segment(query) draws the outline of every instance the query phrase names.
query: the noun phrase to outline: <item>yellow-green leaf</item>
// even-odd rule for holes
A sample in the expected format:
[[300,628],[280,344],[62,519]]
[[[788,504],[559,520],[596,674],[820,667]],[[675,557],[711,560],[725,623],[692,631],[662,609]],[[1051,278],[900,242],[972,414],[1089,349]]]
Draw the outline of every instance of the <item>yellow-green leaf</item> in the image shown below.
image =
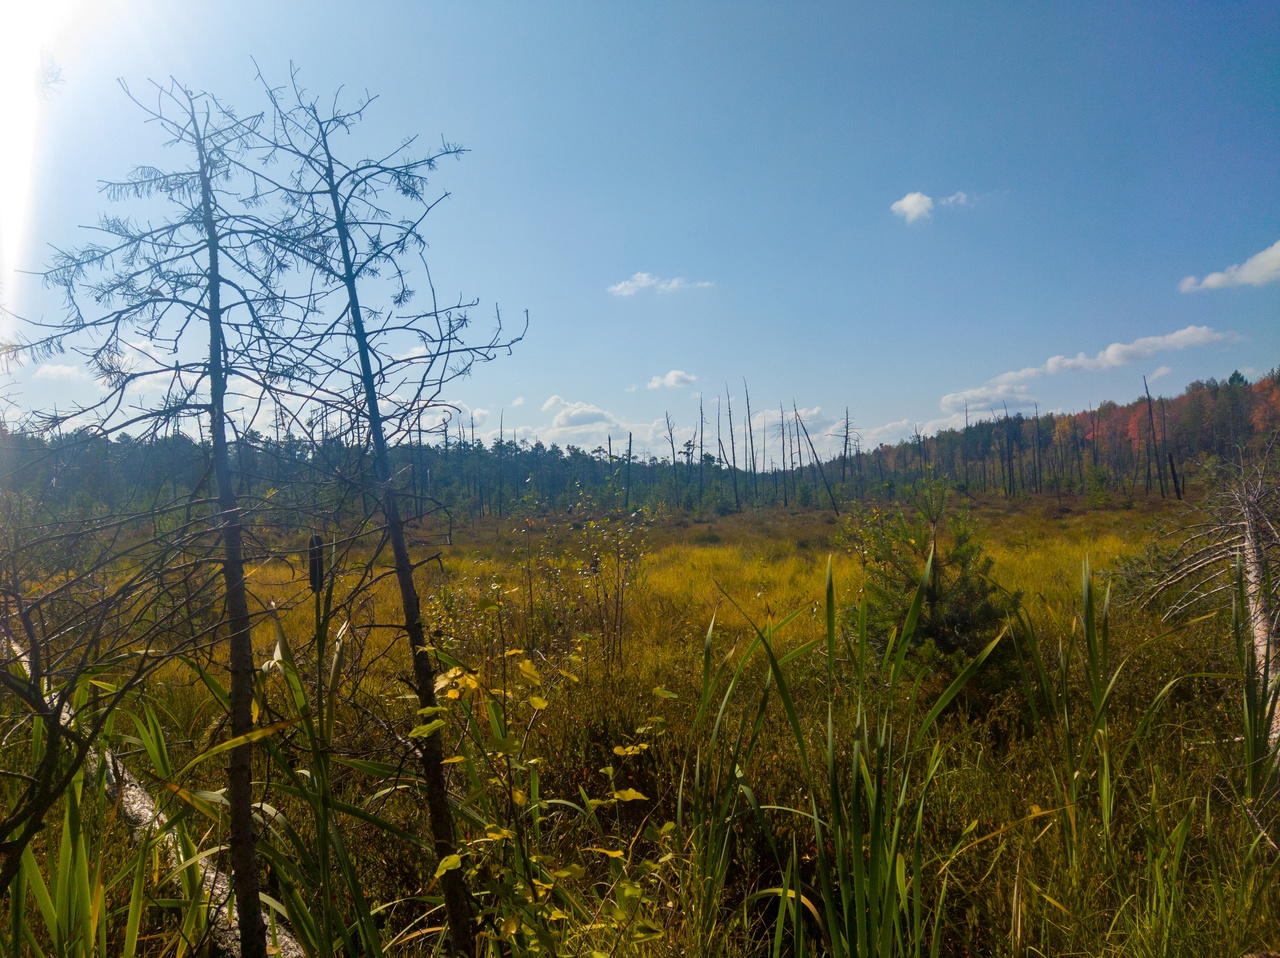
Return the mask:
[[461,856],[458,854],[451,854],[444,857],[440,862],[435,872],[435,878],[438,879],[447,872],[461,868]]
[[632,788],[627,788],[613,793],[615,799],[619,801],[624,801],[647,800],[647,797],[638,791]]
[[519,670],[523,677],[531,684],[540,686],[542,682],[539,674],[531,661],[524,659],[519,664]]
[[409,734],[409,738],[423,738],[432,734],[442,728],[445,724],[445,720],[437,718],[427,723],[415,727]]
[[278,721],[220,743],[192,759],[175,778],[182,778],[194,767],[210,758],[233,749],[241,745],[249,744],[270,736],[299,722],[299,718]]
[[630,937],[632,942],[639,943],[655,940],[662,937],[663,933],[662,928],[651,922],[641,919],[633,926]]

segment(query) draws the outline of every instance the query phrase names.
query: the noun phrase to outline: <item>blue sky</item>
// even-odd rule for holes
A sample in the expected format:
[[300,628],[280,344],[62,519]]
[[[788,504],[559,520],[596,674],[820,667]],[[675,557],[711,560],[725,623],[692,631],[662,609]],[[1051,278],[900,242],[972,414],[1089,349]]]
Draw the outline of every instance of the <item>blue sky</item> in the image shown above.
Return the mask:
[[[681,442],[695,425],[700,393],[711,415],[728,387],[739,417],[745,378],[757,411],[795,403],[821,431],[849,412],[867,443],[936,427],[997,408],[1074,410],[1140,393],[1144,373],[1158,392],[1177,393],[1191,379],[1262,373],[1280,362],[1280,13],[1273,3],[922,4],[604,3],[162,3],[157,0],[52,0],[37,13],[7,13],[8,59],[29,72],[0,74],[11,150],[0,198],[1,297],[19,314],[51,316],[56,307],[13,268],[39,269],[51,244],[72,245],[107,206],[96,182],[165,158],[114,81],[174,77],[256,110],[251,58],[282,80],[292,60],[313,92],[345,88],[379,94],[364,132],[382,144],[410,135],[461,142],[471,153],[439,170],[434,184],[452,194],[429,218],[432,270],[438,286],[531,322],[523,343],[449,392],[483,435],[498,431],[589,447],[634,432],[639,446],[659,450],[669,410]],[[20,369],[9,394],[22,405],[46,405],[94,388],[76,368]],[[63,81],[23,113],[18,106],[42,55],[59,67]]]

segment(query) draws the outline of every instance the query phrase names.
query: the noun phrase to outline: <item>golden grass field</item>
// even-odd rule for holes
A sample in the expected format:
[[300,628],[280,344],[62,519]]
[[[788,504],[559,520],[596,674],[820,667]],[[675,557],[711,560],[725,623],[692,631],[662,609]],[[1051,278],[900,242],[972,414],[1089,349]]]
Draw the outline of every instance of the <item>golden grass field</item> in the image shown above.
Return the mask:
[[[1117,592],[1105,631],[1101,616],[1111,570],[1191,515],[1177,504],[1145,501],[1129,509],[955,498],[969,511],[999,586],[1022,595],[1023,617],[1007,621],[990,659],[973,674],[965,659],[908,649],[897,659],[890,636],[858,632],[864,570],[830,512],[774,510],[713,518],[589,513],[492,518],[462,524],[418,574],[425,622],[437,650],[444,739],[468,879],[483,909],[488,954],[645,955],[1224,955],[1279,945],[1278,861],[1265,840],[1278,821],[1268,771],[1240,750],[1241,677],[1228,614],[1171,624]],[[323,914],[362,930],[363,951],[426,955],[441,948],[435,877],[410,743],[416,717],[393,582],[367,542],[353,542],[332,567],[333,615],[322,662],[316,661],[316,613],[303,562],[280,541],[281,556],[250,568],[250,590],[262,615],[255,633],[260,675],[260,720],[284,723],[259,749],[259,789],[278,817],[265,830],[269,879],[296,925]],[[178,795],[217,795],[221,768],[198,759],[224,736],[223,711],[206,682],[226,681],[219,647],[199,656],[210,678],[202,681],[190,660],[170,662],[115,723],[128,742],[148,741],[140,715],[149,709],[168,750],[164,769],[136,748],[129,754],[143,776]],[[218,843],[217,812],[178,800],[172,810],[196,847]],[[182,953],[171,902],[140,913],[156,953]],[[110,954],[130,892],[121,876],[102,893],[121,905],[100,936]],[[419,559],[438,551],[434,529],[414,529]],[[109,808],[86,816],[83,827],[112,830]],[[132,859],[114,848],[107,857],[126,878]],[[1091,599],[1081,589],[1085,560],[1094,574]],[[326,873],[316,848],[346,865]]]

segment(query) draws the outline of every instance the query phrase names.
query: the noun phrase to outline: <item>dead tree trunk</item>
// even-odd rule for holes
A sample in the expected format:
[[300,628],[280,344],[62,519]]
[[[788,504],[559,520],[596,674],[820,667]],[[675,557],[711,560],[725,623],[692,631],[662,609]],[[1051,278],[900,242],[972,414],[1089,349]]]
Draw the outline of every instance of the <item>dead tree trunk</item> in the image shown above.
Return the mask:
[[1204,502],[1205,519],[1186,529],[1169,571],[1152,586],[1147,600],[1176,588],[1185,591],[1173,604],[1167,615],[1177,614],[1197,602],[1234,591],[1237,571],[1243,587],[1244,620],[1249,635],[1256,686],[1270,716],[1268,739],[1273,754],[1280,745],[1280,708],[1275,707],[1280,696],[1280,650],[1277,646],[1276,584],[1272,569],[1280,550],[1280,485],[1272,461],[1272,448],[1267,449],[1258,466],[1247,467],[1242,463],[1217,471],[1217,487]]
[[1280,708],[1275,707],[1273,701],[1277,696],[1277,684],[1280,680],[1280,651],[1276,646],[1275,623],[1272,607],[1267,552],[1263,544],[1267,521],[1254,500],[1241,501],[1243,536],[1243,545],[1240,558],[1244,580],[1248,628],[1253,645],[1254,667],[1258,672],[1258,683],[1264,700],[1271,709],[1269,743],[1273,751],[1280,745]]

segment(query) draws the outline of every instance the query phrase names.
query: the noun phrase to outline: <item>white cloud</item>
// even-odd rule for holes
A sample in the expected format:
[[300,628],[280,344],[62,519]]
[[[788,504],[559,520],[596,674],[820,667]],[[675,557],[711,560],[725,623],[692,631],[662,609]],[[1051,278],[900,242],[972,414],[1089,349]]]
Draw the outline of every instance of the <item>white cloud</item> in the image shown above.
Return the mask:
[[663,388],[682,388],[697,381],[697,376],[677,369],[672,369],[664,375],[652,377],[645,389],[652,390]]
[[706,288],[714,286],[714,283],[710,281],[690,281],[681,277],[677,277],[670,280],[664,281],[660,281],[657,286],[658,292],[673,292],[681,289],[698,288]]
[[872,449],[884,443],[892,444],[911,437],[917,428],[922,435],[932,435],[947,428],[962,428],[964,424],[964,414],[963,412],[925,422],[909,419],[902,419],[865,430],[860,431],[862,449]]
[[967,403],[971,410],[989,410],[1006,403],[1026,407],[1033,401],[1026,382],[1039,377],[1074,371],[1096,371],[1126,366],[1163,352],[1208,345],[1229,340],[1231,336],[1208,327],[1192,325],[1168,334],[1140,338],[1128,343],[1114,343],[1090,357],[1082,352],[1073,357],[1058,355],[1051,357],[1040,365],[1002,373],[981,386],[945,395],[941,400],[940,407],[944,413],[953,414],[964,409]]
[[861,431],[862,445],[864,449],[872,449],[886,442],[892,443],[909,435],[913,425],[917,424],[914,420],[902,419]]
[[[509,431],[516,440],[540,441],[545,444],[574,445],[587,450],[607,446],[611,438],[615,455],[624,453],[629,433],[632,437],[634,454],[644,460],[650,455],[669,456],[665,417],[647,421],[631,420],[593,403],[570,400],[558,394],[549,397],[541,406],[542,412],[551,414],[537,423],[516,426]],[[676,417],[675,427],[678,446],[695,433],[696,409],[690,414]],[[496,437],[496,431],[490,429],[488,435]]]
[[1065,371],[1092,371],[1125,366],[1160,352],[1213,344],[1231,338],[1229,334],[1218,332],[1210,327],[1192,325],[1168,334],[1140,338],[1128,343],[1114,343],[1092,356],[1080,353],[1073,357],[1059,355],[1049,358],[1043,365],[1005,373],[991,380],[998,383],[1015,382]]
[[1167,365],[1160,365],[1153,373],[1148,376],[1148,381],[1151,382],[1164,377],[1172,373],[1172,368]]
[[633,296],[641,290],[656,285],[659,280],[651,274],[646,272],[636,272],[630,279],[619,282],[608,287],[607,291],[613,295],[626,297]]
[[617,425],[618,421],[612,414],[595,405],[578,401],[569,401],[558,395],[553,395],[547,399],[541,407],[543,412],[552,412],[551,430],[560,430],[601,425]]
[[525,396],[518,396],[510,402],[510,407],[514,409],[524,405],[525,401]]
[[86,373],[82,368],[65,364],[45,363],[38,366],[34,373],[34,379],[73,380],[86,378]]
[[606,446],[612,436],[615,454],[624,447],[628,433],[632,433],[636,454],[640,455],[646,443],[663,434],[661,420],[650,423],[625,421],[610,411],[592,403],[570,400],[558,395],[552,395],[542,405],[542,410],[551,414],[550,419],[537,424],[518,427],[512,434],[531,441],[538,440],[545,443],[572,444],[589,450],[597,446]]
[[963,390],[943,396],[940,402],[940,408],[947,414],[962,412],[967,408],[974,411],[995,409],[1009,403],[1017,407],[1029,405],[1033,401],[1027,386],[1020,383],[999,383],[992,379],[988,384]]
[[931,218],[935,204],[940,207],[965,207],[974,205],[975,199],[963,191],[958,191],[948,196],[935,200],[927,194],[918,191],[909,193],[891,205],[890,209],[894,214],[902,217],[909,224],[921,219]]
[[624,297],[634,296],[643,289],[653,288],[662,293],[694,288],[706,288],[715,285],[710,281],[692,281],[679,277],[664,279],[647,272],[636,272],[631,278],[609,286],[606,290],[612,295]]
[[1178,290],[1183,293],[1247,285],[1262,286],[1280,280],[1280,240],[1275,244],[1247,259],[1244,263],[1229,266],[1222,271],[1211,273],[1201,279],[1191,276],[1186,277],[1179,283]]
[[908,224],[912,223],[921,218],[929,218],[934,204],[932,198],[921,192],[911,192],[892,204],[890,208],[894,214],[903,217]]

